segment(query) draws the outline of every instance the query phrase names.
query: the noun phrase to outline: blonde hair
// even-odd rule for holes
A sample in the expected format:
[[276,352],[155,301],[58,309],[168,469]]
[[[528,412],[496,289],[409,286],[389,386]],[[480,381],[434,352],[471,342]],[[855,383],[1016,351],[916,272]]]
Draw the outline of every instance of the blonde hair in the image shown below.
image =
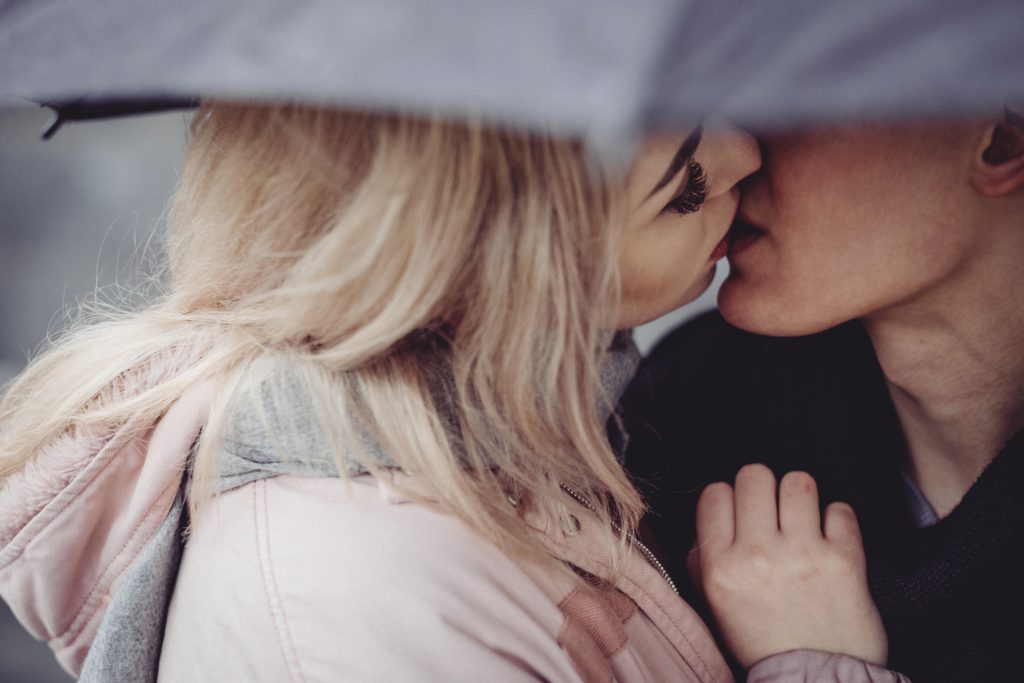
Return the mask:
[[[259,358],[283,359],[317,406],[354,413],[422,492],[509,552],[543,553],[509,499],[525,498],[555,519],[566,516],[563,484],[582,492],[595,504],[612,548],[624,542],[613,527],[634,528],[643,504],[606,442],[598,377],[617,309],[617,254],[623,223],[618,182],[590,161],[578,142],[475,124],[292,105],[205,103],[193,118],[191,142],[169,217],[166,291],[150,306],[78,325],[19,376],[0,404],[0,483],[24,466],[42,447],[70,429],[107,432],[129,420],[151,425],[187,387],[211,377],[219,387],[197,450],[192,505],[197,508],[210,492],[233,402]],[[442,339],[450,350],[457,441],[432,397],[422,338]],[[176,372],[144,391],[131,391],[131,376],[168,354],[187,359]],[[326,429],[332,439],[348,438],[346,429]]]

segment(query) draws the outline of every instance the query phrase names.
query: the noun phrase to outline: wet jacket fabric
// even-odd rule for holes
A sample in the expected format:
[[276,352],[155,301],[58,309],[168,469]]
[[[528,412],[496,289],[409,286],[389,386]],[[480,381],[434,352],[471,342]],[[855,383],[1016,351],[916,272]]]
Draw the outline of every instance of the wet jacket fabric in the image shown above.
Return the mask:
[[[284,681],[369,680],[732,681],[732,675],[706,626],[645,558],[631,552],[615,586],[594,580],[584,586],[503,553],[434,504],[409,498],[416,481],[397,471],[383,481],[345,463],[345,478],[314,431],[292,430],[286,436],[294,457],[281,457],[278,441],[243,408],[225,444],[221,491],[193,523],[187,543],[183,543],[185,483],[191,451],[205,420],[214,387],[194,385],[153,425],[127,423],[106,434],[69,433],[46,449],[0,493],[0,593],[32,634],[48,642],[66,670],[86,681]],[[781,654],[755,665],[748,681],[804,680],[810,671],[820,680],[897,681],[896,674],[846,657],[803,651]],[[588,510],[566,499],[580,525],[567,530],[527,509],[524,516],[550,549],[586,577],[599,572],[607,560]],[[134,377],[135,389],[171,377],[189,358],[171,355]]]
[[1007,681],[1020,679],[1019,653],[1024,637],[1024,587],[1020,559],[1024,538],[1024,510],[1020,493],[1024,484],[1024,434],[1018,434],[1000,451],[953,512],[937,521],[927,519],[907,486],[903,470],[906,454],[902,431],[869,337],[857,321],[805,338],[768,338],[737,330],[713,313],[686,324],[665,338],[645,360],[624,400],[631,437],[626,467],[641,481],[650,484],[644,492],[653,511],[648,520],[653,544],[685,597],[696,595],[685,567],[685,557],[695,536],[693,525],[697,496],[707,482],[732,480],[740,466],[753,462],[766,463],[778,474],[801,469],[815,476],[824,503],[843,499],[856,509],[865,543],[870,588],[885,623],[889,641],[889,665],[917,681]]

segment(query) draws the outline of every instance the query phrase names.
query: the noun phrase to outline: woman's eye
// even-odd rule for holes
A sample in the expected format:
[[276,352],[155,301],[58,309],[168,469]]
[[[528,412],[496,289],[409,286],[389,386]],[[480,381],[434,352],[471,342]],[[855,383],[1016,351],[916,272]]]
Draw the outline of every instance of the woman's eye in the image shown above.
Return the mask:
[[707,192],[707,179],[706,172],[697,160],[691,159],[688,166],[688,181],[684,190],[667,204],[666,210],[681,214],[689,214],[698,211],[705,200]]

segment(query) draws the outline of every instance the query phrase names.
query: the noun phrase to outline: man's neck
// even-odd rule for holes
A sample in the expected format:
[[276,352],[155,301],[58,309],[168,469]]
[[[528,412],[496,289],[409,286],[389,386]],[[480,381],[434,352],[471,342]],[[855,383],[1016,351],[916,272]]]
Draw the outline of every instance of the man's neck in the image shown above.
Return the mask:
[[955,289],[936,298],[942,305],[917,302],[864,320],[886,379],[907,442],[908,454],[907,471],[941,518],[950,513],[1006,442],[1024,425],[1024,309],[1016,304],[1016,277],[999,279],[995,273],[985,273],[985,286]]

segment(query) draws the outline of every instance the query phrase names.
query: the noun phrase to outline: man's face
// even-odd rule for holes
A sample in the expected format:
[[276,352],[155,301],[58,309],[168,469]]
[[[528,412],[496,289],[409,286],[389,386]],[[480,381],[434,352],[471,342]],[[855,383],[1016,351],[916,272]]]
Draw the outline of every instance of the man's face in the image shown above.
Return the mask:
[[763,141],[764,167],[743,183],[739,217],[764,233],[734,240],[730,254],[731,274],[719,294],[719,307],[727,320],[742,328],[769,335],[796,335],[816,332],[851,319],[874,315],[933,294],[950,281],[976,251],[987,247],[977,220],[969,220],[973,196],[967,173],[981,142],[981,128],[964,124],[932,124],[924,125],[863,125],[772,136]]

